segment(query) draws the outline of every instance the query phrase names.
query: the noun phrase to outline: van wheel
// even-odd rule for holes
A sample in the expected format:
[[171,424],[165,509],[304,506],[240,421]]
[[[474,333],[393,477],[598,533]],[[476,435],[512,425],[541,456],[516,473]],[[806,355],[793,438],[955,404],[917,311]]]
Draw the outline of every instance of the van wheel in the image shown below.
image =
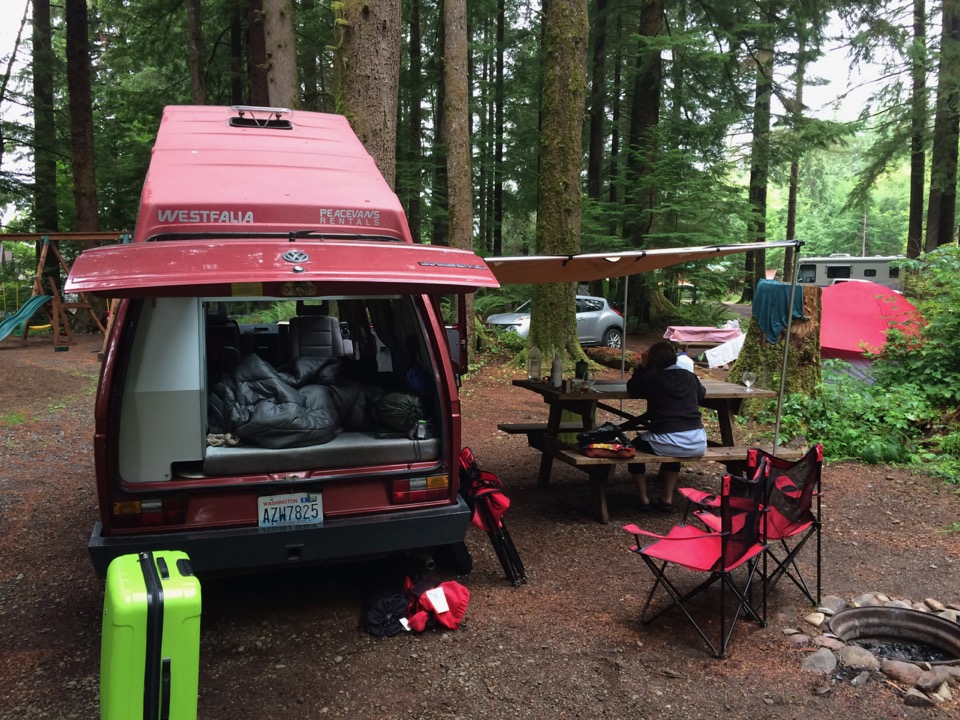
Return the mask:
[[442,546],[437,548],[436,555],[437,559],[450,569],[461,575],[466,575],[471,572],[473,563],[472,557],[465,542],[460,542]]
[[602,339],[602,345],[611,348],[619,348],[622,346],[623,338],[622,332],[619,328],[611,327],[604,332]]

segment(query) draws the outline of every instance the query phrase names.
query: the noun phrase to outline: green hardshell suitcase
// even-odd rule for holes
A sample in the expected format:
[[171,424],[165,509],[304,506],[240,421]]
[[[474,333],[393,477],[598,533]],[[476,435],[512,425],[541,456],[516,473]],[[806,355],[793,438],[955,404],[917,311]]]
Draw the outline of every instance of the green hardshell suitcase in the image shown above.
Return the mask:
[[197,716],[201,599],[200,585],[191,568],[188,556],[181,551],[156,551],[122,556],[113,560],[107,569],[101,645],[100,690],[101,720],[195,720]]

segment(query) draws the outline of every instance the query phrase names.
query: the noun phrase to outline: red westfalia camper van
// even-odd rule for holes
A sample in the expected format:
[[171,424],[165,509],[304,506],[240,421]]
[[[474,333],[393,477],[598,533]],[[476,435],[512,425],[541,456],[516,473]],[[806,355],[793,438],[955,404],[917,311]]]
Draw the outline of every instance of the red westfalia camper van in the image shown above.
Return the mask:
[[464,540],[470,514],[457,490],[461,431],[457,376],[463,337],[445,326],[440,298],[498,285],[484,261],[468,251],[414,244],[399,202],[342,116],[270,108],[168,107],[164,112],[143,190],[135,232],[130,243],[87,250],[75,262],[65,290],[121,299],[104,358],[96,402],[95,456],[100,515],[88,544],[93,563],[101,577],[115,556],[143,550],[185,550],[197,571],[233,571],[398,552],[451,548],[463,571],[470,568]]

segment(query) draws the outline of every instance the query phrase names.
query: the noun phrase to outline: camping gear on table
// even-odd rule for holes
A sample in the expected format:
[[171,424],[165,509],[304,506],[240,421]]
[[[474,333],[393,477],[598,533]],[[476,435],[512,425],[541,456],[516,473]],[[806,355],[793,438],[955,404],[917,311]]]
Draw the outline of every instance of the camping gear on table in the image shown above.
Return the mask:
[[480,469],[472,452],[468,446],[461,451],[460,467],[461,491],[466,502],[473,512],[472,521],[478,528],[487,532],[499,560],[509,581],[515,586],[528,581],[527,574],[507,528],[503,520],[503,516],[509,506],[509,500],[503,492],[503,482],[492,472]]
[[149,551],[116,557],[107,568],[101,646],[100,685],[101,720],[195,720],[197,716],[201,602],[200,585],[192,570],[188,556],[180,551]]

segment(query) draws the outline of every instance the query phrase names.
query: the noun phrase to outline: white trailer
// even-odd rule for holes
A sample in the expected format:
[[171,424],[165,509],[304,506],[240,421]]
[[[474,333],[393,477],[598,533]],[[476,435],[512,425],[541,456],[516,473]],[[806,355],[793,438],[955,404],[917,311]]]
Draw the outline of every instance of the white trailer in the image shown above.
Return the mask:
[[905,259],[903,256],[879,256],[861,257],[844,254],[833,254],[827,257],[800,258],[797,279],[798,283],[823,287],[846,281],[871,281],[899,291],[902,287],[898,262]]

